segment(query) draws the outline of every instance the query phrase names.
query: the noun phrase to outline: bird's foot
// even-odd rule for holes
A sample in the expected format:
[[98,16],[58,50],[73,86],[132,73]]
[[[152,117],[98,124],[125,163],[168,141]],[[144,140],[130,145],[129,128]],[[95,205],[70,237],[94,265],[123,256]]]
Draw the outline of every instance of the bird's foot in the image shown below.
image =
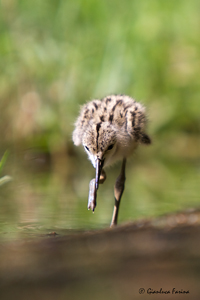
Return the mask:
[[90,210],[90,209],[94,212],[96,205],[96,201],[97,191],[95,181],[95,179],[93,179],[90,181],[89,188],[88,204],[88,210]]

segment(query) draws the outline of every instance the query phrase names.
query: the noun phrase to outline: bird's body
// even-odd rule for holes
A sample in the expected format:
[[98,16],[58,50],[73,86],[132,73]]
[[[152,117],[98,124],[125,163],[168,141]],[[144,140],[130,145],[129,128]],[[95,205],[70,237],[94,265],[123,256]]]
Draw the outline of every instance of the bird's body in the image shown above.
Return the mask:
[[145,107],[128,96],[122,95],[111,95],[99,100],[94,100],[84,105],[81,110],[80,114],[75,124],[75,129],[73,133],[73,140],[75,145],[83,145],[88,156],[96,170],[96,187],[94,193],[95,202],[93,209],[94,210],[96,203],[96,194],[100,177],[100,175],[104,173],[103,168],[114,163],[116,161],[120,159],[125,159],[132,154],[139,144],[139,143],[150,144],[150,139],[145,132],[146,122]]

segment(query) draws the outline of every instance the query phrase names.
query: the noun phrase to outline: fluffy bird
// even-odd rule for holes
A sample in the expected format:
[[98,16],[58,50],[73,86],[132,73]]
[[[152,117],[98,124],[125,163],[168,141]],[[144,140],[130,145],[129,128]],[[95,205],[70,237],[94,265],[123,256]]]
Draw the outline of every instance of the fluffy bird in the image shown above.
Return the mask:
[[106,174],[104,168],[112,164],[118,160],[122,160],[121,171],[116,181],[114,188],[115,205],[111,222],[111,226],[116,225],[117,223],[120,201],[124,190],[125,180],[125,169],[127,157],[131,155],[138,146],[140,144],[150,144],[151,141],[145,130],[147,121],[145,111],[145,107],[130,97],[125,95],[110,95],[100,100],[96,99],[89,102],[82,106],[79,116],[75,124],[75,128],[73,132],[73,141],[76,146],[82,144],[92,164],[96,170],[96,177],[90,181],[88,203],[88,209],[90,209],[94,212],[96,205],[97,189],[98,191],[99,184],[104,182],[106,178]]

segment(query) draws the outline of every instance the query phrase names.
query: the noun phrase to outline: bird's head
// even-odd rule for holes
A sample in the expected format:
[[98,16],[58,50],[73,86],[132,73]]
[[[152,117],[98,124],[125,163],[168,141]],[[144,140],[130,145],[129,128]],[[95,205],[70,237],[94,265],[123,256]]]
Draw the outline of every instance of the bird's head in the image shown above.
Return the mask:
[[100,175],[103,167],[109,165],[113,159],[116,153],[117,149],[117,142],[116,131],[110,123],[106,122],[101,122],[99,123],[91,123],[83,135],[82,143],[87,154],[93,165],[96,170],[96,189],[98,189]]

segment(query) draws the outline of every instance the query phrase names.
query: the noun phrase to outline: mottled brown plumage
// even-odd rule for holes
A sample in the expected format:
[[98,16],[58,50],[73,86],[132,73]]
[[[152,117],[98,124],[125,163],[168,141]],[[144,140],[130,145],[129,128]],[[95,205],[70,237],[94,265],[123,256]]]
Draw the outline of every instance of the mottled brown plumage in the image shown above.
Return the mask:
[[[83,144],[88,156],[96,170],[96,178],[90,182],[90,189],[88,207],[94,211],[96,204],[96,195],[99,182],[102,183],[105,179],[105,174],[103,167],[110,165],[119,159],[123,159],[122,169],[119,177],[116,182],[115,189],[115,201],[119,207],[120,200],[124,189],[125,173],[125,168],[126,158],[132,154],[139,144],[139,143],[150,144],[150,139],[145,132],[146,122],[145,107],[130,97],[125,95],[111,95],[99,100],[94,100],[84,105],[81,110],[80,114],[75,124],[75,129],[73,133],[73,140],[75,145]],[[117,212],[113,214],[112,225],[117,223],[118,207]]]

